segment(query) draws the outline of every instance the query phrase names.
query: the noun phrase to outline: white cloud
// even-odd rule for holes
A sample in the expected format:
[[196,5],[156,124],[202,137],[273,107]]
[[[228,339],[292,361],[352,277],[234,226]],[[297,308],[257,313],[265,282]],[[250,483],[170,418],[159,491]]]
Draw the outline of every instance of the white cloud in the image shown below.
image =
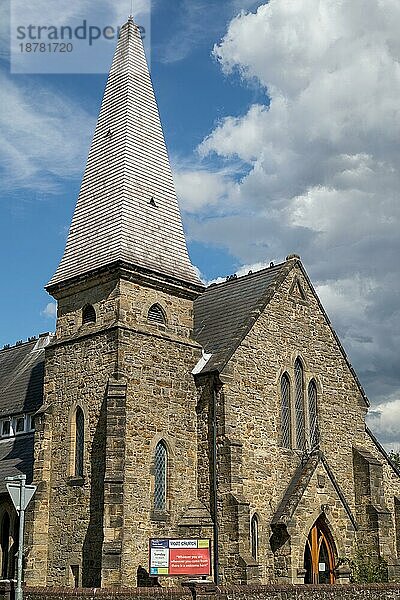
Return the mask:
[[371,411],[367,418],[368,425],[371,429],[385,445],[389,449],[399,450],[400,446],[399,430],[400,430],[400,398],[393,398],[386,402],[378,405]]
[[268,131],[261,132],[265,128],[268,122],[266,118],[267,112],[267,108],[261,105],[253,105],[245,117],[226,117],[216,129],[199,145],[199,152],[202,157],[214,152],[229,158],[236,156],[245,161],[251,162],[257,158],[263,150],[263,140]]
[[0,171],[2,172],[3,188],[9,189],[28,188],[37,190],[54,191],[60,178],[67,179],[80,176],[86,157],[95,119],[76,103],[48,87],[43,87],[31,78],[28,83],[25,79],[11,78],[0,70],[0,102],[2,109],[0,113],[0,126],[3,136],[3,142],[0,146]]
[[176,165],[174,168],[174,180],[181,208],[186,213],[197,213],[202,210],[212,207],[217,207],[221,212],[227,200],[229,202],[233,196],[236,185],[230,176],[232,172],[231,170],[214,172],[204,169],[196,169],[189,166],[182,166]]
[[55,302],[49,302],[46,306],[41,312],[41,315],[52,319],[55,319],[57,315],[57,306]]
[[337,0],[271,0],[252,14],[241,13],[231,21],[225,36],[214,49],[214,55],[227,75],[235,71],[240,73],[245,83],[257,81],[268,97],[264,105],[255,104],[242,116],[229,116],[219,122],[199,147],[201,170],[210,164],[214,178],[220,168],[225,174],[232,161],[247,165],[246,174],[222,179],[227,193],[219,188],[217,198],[224,198],[222,206],[235,206],[231,213],[220,210],[219,201],[202,206],[200,202],[187,221],[190,237],[206,242],[218,239],[224,248],[245,264],[281,259],[293,251],[301,255],[372,401],[383,404],[387,398],[400,393],[400,309],[398,299],[400,295],[400,239],[398,234],[400,222],[400,46],[398,34],[400,23],[400,4],[391,0],[370,3],[367,11],[364,0],[345,2]]

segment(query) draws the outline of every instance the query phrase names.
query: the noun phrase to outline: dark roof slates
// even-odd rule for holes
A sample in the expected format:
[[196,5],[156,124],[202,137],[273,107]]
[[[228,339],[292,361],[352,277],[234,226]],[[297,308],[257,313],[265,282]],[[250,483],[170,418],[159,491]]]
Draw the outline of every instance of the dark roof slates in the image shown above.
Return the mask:
[[34,449],[34,434],[30,433],[6,440],[0,441],[0,493],[6,493],[5,477],[13,477],[22,474],[26,475],[28,484],[32,483],[33,475]]
[[203,369],[202,373],[222,368],[245,336],[268,301],[277,285],[285,278],[290,268],[287,262],[220,284],[211,285],[194,303],[195,322],[194,331],[195,338],[203,347],[206,354],[212,354],[211,358]]
[[35,340],[24,344],[0,351],[0,417],[25,412],[34,412],[41,406],[43,399],[44,357],[44,349],[38,350],[34,350],[37,343]]

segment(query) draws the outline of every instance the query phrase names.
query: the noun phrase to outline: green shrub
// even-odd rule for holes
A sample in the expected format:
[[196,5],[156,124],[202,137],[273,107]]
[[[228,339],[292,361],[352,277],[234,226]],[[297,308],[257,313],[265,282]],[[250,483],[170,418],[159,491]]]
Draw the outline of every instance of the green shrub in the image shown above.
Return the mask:
[[350,567],[351,571],[350,581],[353,583],[384,583],[388,581],[388,570],[386,560],[380,557],[371,555],[363,551],[359,550],[354,557],[350,559],[346,558],[339,559],[337,567],[342,564],[346,564]]

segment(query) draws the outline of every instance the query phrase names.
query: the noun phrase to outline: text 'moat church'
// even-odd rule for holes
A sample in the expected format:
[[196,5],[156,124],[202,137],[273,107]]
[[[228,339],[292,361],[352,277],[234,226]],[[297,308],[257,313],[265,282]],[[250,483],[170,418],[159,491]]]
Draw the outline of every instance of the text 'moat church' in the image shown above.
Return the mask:
[[56,333],[0,351],[0,536],[2,578],[13,578],[18,519],[5,490],[4,477],[22,472],[39,487],[27,515],[25,582],[29,585],[101,587],[158,583],[147,574],[149,538],[211,538],[220,582],[233,584],[257,582],[339,583],[348,581],[348,567],[339,562],[360,552],[376,561],[386,560],[389,580],[399,579],[400,525],[400,477],[365,424],[368,401],[297,255],[292,255],[276,266],[204,288],[189,258],[161,124],[138,27],[131,18],[122,28],[106,88],[64,254],[47,290],[58,302]]

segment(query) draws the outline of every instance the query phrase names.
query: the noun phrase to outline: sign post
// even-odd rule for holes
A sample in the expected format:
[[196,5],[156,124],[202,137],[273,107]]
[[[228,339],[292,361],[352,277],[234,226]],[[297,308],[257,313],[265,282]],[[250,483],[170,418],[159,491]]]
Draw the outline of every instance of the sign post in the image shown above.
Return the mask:
[[22,474],[14,477],[6,477],[5,480],[7,481],[6,486],[12,501],[19,516],[19,536],[18,557],[17,580],[16,596],[15,597],[16,600],[23,600],[22,580],[24,541],[24,531],[25,511],[36,490],[36,486],[32,485],[26,485],[26,474]]

